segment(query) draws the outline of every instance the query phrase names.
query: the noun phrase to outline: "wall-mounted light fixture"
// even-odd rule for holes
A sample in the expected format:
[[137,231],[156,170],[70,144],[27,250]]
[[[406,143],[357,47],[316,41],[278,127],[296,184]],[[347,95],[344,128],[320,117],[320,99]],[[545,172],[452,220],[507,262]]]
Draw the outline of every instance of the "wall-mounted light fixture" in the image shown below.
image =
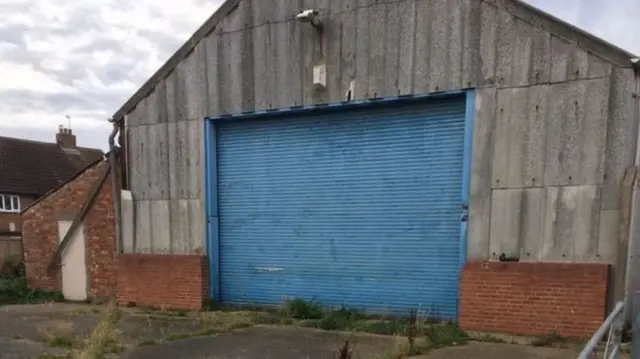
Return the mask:
[[633,58],[631,59],[630,60],[631,64],[634,69],[635,70],[640,72],[640,58]]
[[309,9],[301,11],[295,18],[302,23],[309,23],[320,32],[322,28],[322,24],[320,20],[319,11],[315,9]]

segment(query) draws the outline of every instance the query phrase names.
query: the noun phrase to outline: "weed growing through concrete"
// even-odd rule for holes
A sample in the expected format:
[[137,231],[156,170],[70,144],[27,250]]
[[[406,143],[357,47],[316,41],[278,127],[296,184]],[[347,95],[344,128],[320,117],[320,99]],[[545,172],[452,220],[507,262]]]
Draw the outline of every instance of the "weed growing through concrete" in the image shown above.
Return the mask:
[[475,341],[487,343],[491,343],[506,344],[508,343],[507,340],[488,334],[485,333],[472,338]]
[[145,340],[139,343],[138,344],[139,347],[146,346],[150,346],[159,344],[160,343],[156,340],[152,339],[147,339],[149,340]]
[[[287,301],[279,312],[272,312],[271,316],[279,314],[294,320],[294,324],[326,330],[361,332],[386,335],[395,335],[403,343],[396,349],[383,358],[404,358],[410,356],[423,354],[434,349],[450,346],[464,345],[469,341],[469,337],[456,323],[450,322],[443,323],[432,320],[418,320],[416,309],[411,311],[408,318],[370,319],[359,311],[344,307],[337,310],[325,310],[316,304],[297,299],[295,300]],[[338,357],[341,358],[351,352],[348,339],[338,352]]]
[[551,333],[544,335],[540,336],[532,340],[530,344],[535,347],[553,347],[557,348],[566,347],[569,341],[568,339],[562,337],[556,333]]
[[316,304],[299,299],[294,299],[286,302],[283,308],[283,314],[291,318],[296,319],[320,319],[326,316],[322,307]]
[[352,343],[351,345],[352,336],[349,336],[344,342],[339,349],[337,357],[339,359],[352,359],[354,355],[354,349]]
[[77,344],[76,342],[72,322],[62,320],[60,321],[53,321],[47,325],[38,328],[38,331],[41,336],[41,338],[45,345],[51,348],[71,349]]
[[462,345],[466,344],[469,340],[469,336],[463,331],[456,324],[449,322],[450,323],[436,324],[425,329],[424,334],[428,341],[432,349],[451,346]]
[[84,348],[80,351],[73,355],[72,359],[92,359],[103,358],[108,353],[118,352],[122,350],[117,343],[117,325],[121,312],[113,300],[106,308],[98,324],[93,330]]
[[169,336],[164,340],[168,341],[172,341],[181,340],[197,337],[201,337],[210,336],[217,334],[221,331],[211,328],[213,329],[208,329],[196,332],[190,333],[184,333],[174,334]]
[[255,324],[256,316],[250,312],[237,311],[235,312],[216,312],[204,313],[201,318],[202,323],[209,331],[222,332],[227,332],[236,329],[249,327]]
[[52,348],[57,348],[70,349],[74,347],[74,341],[64,336],[58,336],[56,335],[47,340],[47,345]]
[[[235,307],[222,307],[213,302],[207,303],[209,311],[202,312],[193,318],[197,320],[197,329],[192,332],[175,334],[167,336],[163,335],[157,340],[147,340],[137,345],[153,345],[163,342],[215,335],[255,325],[295,325],[332,331],[339,331],[355,333],[360,332],[396,336],[401,344],[390,355],[394,358],[402,358],[427,352],[429,350],[446,346],[467,344],[469,337],[454,323],[444,323],[417,317],[417,310],[413,310],[407,318],[372,318],[357,310],[345,307],[334,310],[328,310],[315,303],[297,299],[293,299],[285,302],[281,307],[261,310]],[[180,317],[194,317],[187,313],[175,312],[171,315],[160,315],[166,312],[143,311],[144,315],[149,318],[150,323],[158,324],[158,320],[168,321],[171,316],[176,321]],[[354,356],[353,341],[345,341],[335,354],[339,358]]]

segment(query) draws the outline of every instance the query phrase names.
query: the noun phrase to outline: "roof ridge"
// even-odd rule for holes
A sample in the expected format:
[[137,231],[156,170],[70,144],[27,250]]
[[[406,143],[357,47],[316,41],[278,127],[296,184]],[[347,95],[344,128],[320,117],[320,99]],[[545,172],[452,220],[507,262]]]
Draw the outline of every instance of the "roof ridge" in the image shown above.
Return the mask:
[[5,139],[18,141],[36,143],[41,144],[54,145],[58,145],[57,143],[53,142],[42,141],[16,137],[2,136],[0,134],[0,139]]
[[[30,143],[46,145],[52,146],[61,147],[58,143],[54,142],[51,142],[35,140],[23,138],[4,136],[0,135],[0,140],[2,139],[11,140]],[[76,146],[68,149],[86,150],[105,152],[101,149],[96,147]]]

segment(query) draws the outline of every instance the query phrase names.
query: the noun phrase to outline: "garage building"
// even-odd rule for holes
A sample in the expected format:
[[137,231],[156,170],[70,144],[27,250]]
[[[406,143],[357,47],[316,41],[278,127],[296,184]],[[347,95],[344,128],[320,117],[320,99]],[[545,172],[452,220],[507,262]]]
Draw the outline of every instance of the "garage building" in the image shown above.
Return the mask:
[[[638,77],[631,61],[634,56],[521,2],[501,0],[344,0],[228,0],[112,118],[123,134],[126,159],[122,173],[121,224],[118,230],[122,245],[118,261],[120,302],[197,309],[209,298],[228,304],[278,305],[288,298],[309,299],[330,307],[349,306],[377,314],[404,314],[414,307],[432,317],[458,319],[465,329],[531,334],[591,335],[614,300],[624,299],[635,281],[626,274],[634,223],[632,218],[638,125]],[[310,23],[295,18],[304,9],[316,9],[318,14]]]

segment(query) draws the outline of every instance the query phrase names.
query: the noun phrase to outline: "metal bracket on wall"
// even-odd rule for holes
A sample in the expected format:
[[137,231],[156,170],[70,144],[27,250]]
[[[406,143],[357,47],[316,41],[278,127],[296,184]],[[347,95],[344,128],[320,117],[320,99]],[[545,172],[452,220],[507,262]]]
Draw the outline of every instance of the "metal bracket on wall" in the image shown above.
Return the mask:
[[93,185],[91,189],[85,198],[81,208],[74,218],[71,225],[57,249],[48,267],[50,271],[60,263],[62,254],[66,248],[75,231],[80,225],[98,194],[101,187],[108,175],[110,167],[107,161],[107,165],[100,175],[97,181]]
[[468,205],[464,204],[462,205],[461,222],[467,222],[469,214]]

